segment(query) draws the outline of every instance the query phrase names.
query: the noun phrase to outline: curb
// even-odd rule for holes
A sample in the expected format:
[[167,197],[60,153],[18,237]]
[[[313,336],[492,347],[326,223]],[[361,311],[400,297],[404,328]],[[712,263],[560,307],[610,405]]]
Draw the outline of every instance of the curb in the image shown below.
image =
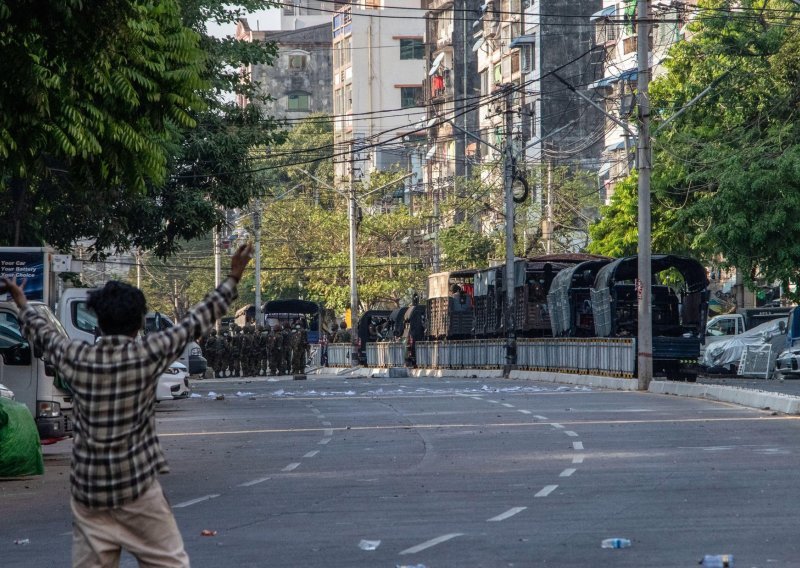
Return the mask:
[[800,414],[800,397],[784,394],[731,386],[713,385],[667,381],[652,381],[649,386],[648,393],[663,394],[701,398],[722,402],[732,403],[742,406],[766,410],[771,410],[787,414]]

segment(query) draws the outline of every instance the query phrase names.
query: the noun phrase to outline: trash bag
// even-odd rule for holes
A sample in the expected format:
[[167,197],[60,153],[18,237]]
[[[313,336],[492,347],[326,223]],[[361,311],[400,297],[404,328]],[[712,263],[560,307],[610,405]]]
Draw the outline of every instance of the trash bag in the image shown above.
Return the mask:
[[0,477],[11,477],[35,475],[42,475],[44,471],[43,460],[39,435],[36,424],[31,414],[25,405],[6,398],[0,398]]

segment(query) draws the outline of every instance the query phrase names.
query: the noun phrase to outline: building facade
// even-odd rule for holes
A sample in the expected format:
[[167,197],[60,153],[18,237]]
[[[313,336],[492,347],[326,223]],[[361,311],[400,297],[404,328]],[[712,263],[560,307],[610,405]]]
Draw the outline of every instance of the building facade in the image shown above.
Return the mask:
[[[326,16],[283,16],[282,20],[288,25],[301,25],[322,19],[322,23],[299,28],[274,31],[252,30],[245,19],[239,20],[236,31],[236,38],[251,41],[271,41],[277,43],[278,53],[272,65],[252,65],[243,71],[258,85],[261,92],[269,94],[273,99],[264,105],[266,112],[279,119],[299,120],[312,113],[333,113],[333,108],[330,81],[332,65],[330,14]],[[238,100],[239,106],[245,106],[251,102],[240,94]]]
[[423,86],[425,76],[424,21],[419,0],[391,0],[391,7],[385,7],[382,0],[340,5],[332,21],[333,68],[332,77],[333,89],[334,139],[338,156],[335,169],[337,180],[349,180],[352,168],[357,178],[367,177],[372,172],[385,170],[397,166],[419,175],[418,142],[415,137],[425,116]]

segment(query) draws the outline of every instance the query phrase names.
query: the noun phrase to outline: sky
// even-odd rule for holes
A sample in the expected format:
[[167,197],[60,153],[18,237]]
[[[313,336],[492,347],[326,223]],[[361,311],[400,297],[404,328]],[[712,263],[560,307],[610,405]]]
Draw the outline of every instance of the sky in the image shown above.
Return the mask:
[[[273,9],[249,13],[246,17],[252,30],[275,30],[279,28],[280,22],[280,8]],[[234,36],[235,32],[235,23],[227,24],[222,26],[212,22],[208,22],[207,27],[209,35],[216,37]]]

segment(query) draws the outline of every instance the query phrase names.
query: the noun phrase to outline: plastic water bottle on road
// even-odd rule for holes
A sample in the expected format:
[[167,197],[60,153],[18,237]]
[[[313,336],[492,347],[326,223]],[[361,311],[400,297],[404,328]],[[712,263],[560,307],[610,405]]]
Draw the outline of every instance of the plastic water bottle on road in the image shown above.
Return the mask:
[[631,546],[631,540],[624,538],[606,538],[601,543],[601,547],[609,549],[616,549],[627,548]]
[[720,554],[718,555],[705,555],[703,559],[700,563],[704,568],[734,568],[734,560],[732,555],[726,554]]

